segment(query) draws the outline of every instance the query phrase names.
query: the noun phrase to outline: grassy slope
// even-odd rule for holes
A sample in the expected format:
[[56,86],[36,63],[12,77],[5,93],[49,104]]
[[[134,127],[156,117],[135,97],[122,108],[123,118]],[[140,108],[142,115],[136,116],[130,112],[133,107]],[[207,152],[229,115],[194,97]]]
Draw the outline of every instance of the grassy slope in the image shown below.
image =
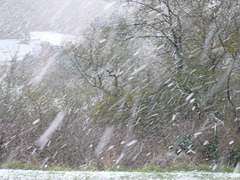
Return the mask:
[[[194,171],[209,172],[211,172],[232,173],[234,171],[234,167],[218,166],[211,166],[204,164],[198,166],[194,165],[184,164],[180,164],[169,167],[163,168],[157,166],[151,165],[145,168],[131,169],[120,167],[110,167],[104,170],[105,171],[120,172],[150,172],[148,173],[155,172],[178,172],[183,171],[190,172]],[[68,167],[57,166],[49,167],[42,169],[39,167],[31,165],[17,161],[11,161],[13,162],[9,162],[6,164],[0,165],[0,168],[5,169],[11,169],[32,170],[36,170],[57,171],[101,171],[96,166],[92,165],[77,169],[75,169]]]

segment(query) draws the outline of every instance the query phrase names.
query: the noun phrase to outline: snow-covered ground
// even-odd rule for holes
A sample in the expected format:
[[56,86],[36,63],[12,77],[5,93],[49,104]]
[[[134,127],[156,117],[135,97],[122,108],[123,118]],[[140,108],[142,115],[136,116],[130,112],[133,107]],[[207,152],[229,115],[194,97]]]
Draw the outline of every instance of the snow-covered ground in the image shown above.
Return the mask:
[[69,41],[74,42],[80,40],[80,39],[73,36],[58,33],[52,32],[45,32],[37,31],[35,32],[30,32],[30,39],[21,40],[15,39],[0,39],[0,62],[10,62],[13,60],[21,61],[27,54],[32,55],[36,55],[40,52],[42,47],[41,44],[44,43],[48,43],[54,46],[61,46],[62,43]]
[[75,41],[77,38],[73,36],[54,32],[46,32],[37,31],[33,32],[30,32],[31,41],[32,40],[38,40],[42,42],[47,42],[51,44],[52,45],[59,46],[65,41]]
[[152,173],[130,172],[93,172],[71,171],[65,171],[67,172],[59,171],[44,171],[22,170],[10,170],[0,169],[0,179],[7,180],[7,179],[16,180],[56,180],[54,179],[63,180],[70,180],[74,179],[78,180],[143,180],[166,179],[174,179],[178,180],[185,179],[183,180],[205,179],[203,180],[210,179],[226,179],[224,180],[233,179],[240,179],[240,173],[218,173],[196,172],[186,172],[164,173]]
[[0,39],[0,61],[7,62],[12,61],[15,57],[16,59],[14,60],[22,60],[26,54],[30,54],[33,55],[34,53],[38,53],[40,48],[41,48],[41,41],[39,40],[32,40],[28,42],[24,42],[23,40],[11,39]]

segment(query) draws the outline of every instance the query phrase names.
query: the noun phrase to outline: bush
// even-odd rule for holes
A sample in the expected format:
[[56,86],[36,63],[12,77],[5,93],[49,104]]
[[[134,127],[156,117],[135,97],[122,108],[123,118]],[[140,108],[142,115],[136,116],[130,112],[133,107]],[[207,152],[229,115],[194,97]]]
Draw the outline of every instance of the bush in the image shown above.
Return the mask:
[[208,144],[202,146],[202,149],[201,147],[200,151],[202,154],[203,158],[207,161],[213,162],[216,163],[219,161],[221,153],[220,152],[218,149],[219,143],[217,136],[214,137],[214,138],[210,140]]
[[192,144],[192,143],[190,139],[190,135],[180,135],[177,137],[177,141],[176,144],[180,149],[185,151],[186,153],[190,148],[191,150]]

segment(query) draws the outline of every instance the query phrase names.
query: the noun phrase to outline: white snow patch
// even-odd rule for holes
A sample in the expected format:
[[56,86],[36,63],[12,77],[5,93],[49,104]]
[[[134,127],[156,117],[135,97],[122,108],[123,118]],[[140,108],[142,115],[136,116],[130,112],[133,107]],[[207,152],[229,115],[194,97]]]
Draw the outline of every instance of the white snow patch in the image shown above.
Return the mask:
[[51,179],[66,180],[70,180],[74,179],[81,180],[85,179],[92,180],[123,180],[125,179],[138,180],[171,179],[186,180],[209,179],[219,179],[217,180],[226,179],[224,180],[231,179],[240,179],[240,173],[221,173],[199,172],[195,171],[191,172],[188,172],[158,173],[128,172],[100,172],[96,171],[92,172],[82,171],[49,171],[27,170],[18,170],[4,169],[0,169],[0,175],[1,179],[7,179],[30,180],[44,180]]
[[74,36],[66,35],[60,33],[52,32],[45,32],[37,31],[35,32],[30,32],[30,36],[32,40],[38,40],[42,42],[47,42],[53,45],[59,46],[65,41],[74,41],[76,38]]
[[41,42],[37,40],[29,40],[23,41],[25,40],[7,39],[0,39],[0,62],[10,62],[14,60],[19,61],[24,59],[24,58],[27,54],[32,55],[38,54],[40,52],[41,48]]

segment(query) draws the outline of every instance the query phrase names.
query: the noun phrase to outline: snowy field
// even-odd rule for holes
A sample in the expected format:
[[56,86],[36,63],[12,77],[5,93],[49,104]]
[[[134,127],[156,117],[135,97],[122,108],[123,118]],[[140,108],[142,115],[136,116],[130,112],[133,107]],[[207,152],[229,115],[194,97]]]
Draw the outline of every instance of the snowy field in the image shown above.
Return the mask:
[[0,172],[0,179],[7,180],[56,180],[54,179],[61,180],[70,180],[74,179],[78,180],[142,180],[165,179],[175,179],[177,180],[182,179],[186,180],[203,179],[226,179],[224,180],[233,179],[240,179],[240,173],[218,173],[196,172],[187,172],[165,173],[152,173],[130,172],[92,172],[70,171],[66,172],[58,171],[44,171],[22,170],[8,170],[2,169]]

